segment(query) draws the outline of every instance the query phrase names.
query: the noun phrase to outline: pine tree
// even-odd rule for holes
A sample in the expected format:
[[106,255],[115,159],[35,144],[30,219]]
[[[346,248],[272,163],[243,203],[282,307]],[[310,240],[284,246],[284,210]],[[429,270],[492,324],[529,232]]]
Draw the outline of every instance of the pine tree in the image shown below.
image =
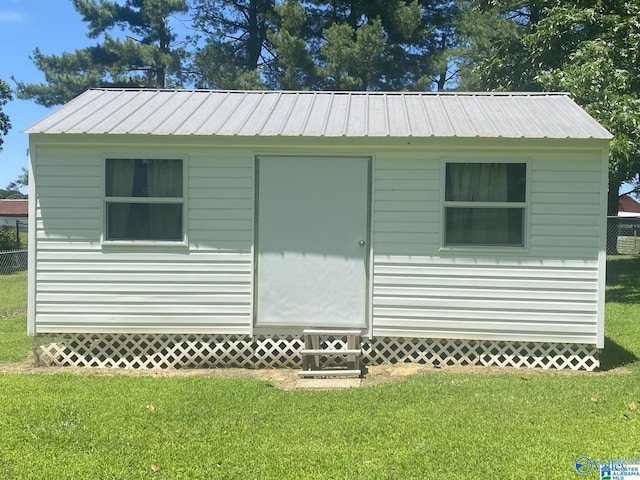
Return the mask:
[[[183,79],[183,65],[186,55],[185,48],[176,45],[176,37],[169,25],[170,15],[188,11],[186,0],[126,0],[124,4],[107,0],[72,0],[74,7],[88,25],[88,37],[101,38],[101,42],[93,46],[59,55],[47,55],[37,48],[31,57],[37,67],[44,73],[46,83],[36,84],[17,82],[17,94],[19,98],[32,99],[46,107],[63,103],[92,87],[146,87],[163,88],[167,86],[181,86]],[[116,29],[124,32],[119,38],[108,33]]]
[[196,51],[194,58],[194,69],[197,73],[196,85],[200,87],[213,88],[263,88],[260,76],[260,70],[271,56],[271,47],[266,34],[276,5],[274,0],[193,0],[193,25],[205,44]]
[[[308,88],[347,90],[388,90],[445,88],[453,78],[448,57],[456,43],[454,32],[459,9],[451,1],[359,0],[352,1],[338,0],[311,0],[307,2],[287,0],[277,6],[273,24],[267,36],[273,46],[274,57],[265,71],[267,82],[273,88],[297,88],[300,83]],[[302,78],[302,82],[295,82],[295,74]]]

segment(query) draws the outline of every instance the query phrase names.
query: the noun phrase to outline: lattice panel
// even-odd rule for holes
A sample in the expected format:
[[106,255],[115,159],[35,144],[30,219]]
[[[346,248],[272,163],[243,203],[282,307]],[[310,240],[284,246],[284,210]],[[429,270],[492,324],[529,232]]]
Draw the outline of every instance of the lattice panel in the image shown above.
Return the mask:
[[[302,338],[292,336],[252,337],[229,335],[144,335],[77,334],[38,338],[37,357],[41,363],[48,365],[140,369],[240,367],[245,368],[301,368]],[[599,367],[598,350],[591,345],[418,339],[412,338],[378,338],[362,342],[364,364],[413,363],[441,366],[474,365],[552,369],[593,370]],[[343,338],[330,338],[324,340],[330,348],[344,348]]]
[[107,334],[79,335],[63,335],[41,339],[36,350],[36,355],[40,362],[46,365],[140,369],[195,368],[233,367],[240,368],[297,368],[300,364],[300,354],[303,344],[301,339],[292,337],[249,337],[230,335],[207,336],[153,335],[113,335]]
[[591,345],[505,342],[454,340],[433,340],[402,338],[380,338],[364,345],[366,359],[375,364],[392,363],[420,363],[439,366],[474,365],[509,367],[585,370],[591,371],[599,367],[598,349]]

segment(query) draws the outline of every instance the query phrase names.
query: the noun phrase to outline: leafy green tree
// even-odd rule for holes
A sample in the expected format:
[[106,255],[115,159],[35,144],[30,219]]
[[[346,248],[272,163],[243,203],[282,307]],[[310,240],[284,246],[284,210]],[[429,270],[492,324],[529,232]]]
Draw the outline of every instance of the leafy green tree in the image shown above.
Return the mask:
[[[47,55],[37,48],[31,57],[34,63],[45,75],[46,83],[34,84],[17,81],[17,94],[19,98],[32,99],[46,107],[63,103],[92,87],[146,87],[163,88],[167,86],[180,86],[184,79],[183,65],[187,50],[176,42],[176,37],[169,25],[169,16],[189,10],[185,0],[126,0],[124,4],[107,0],[72,0],[73,5],[88,25],[88,37],[102,39],[101,43],[71,53],[67,52],[57,55]],[[118,38],[107,33],[113,30],[122,30],[124,38]]]
[[[611,145],[609,168],[609,214],[617,215],[619,187],[623,181],[632,181],[640,171],[640,52],[640,4],[623,0],[549,0],[513,2],[508,0],[478,0],[468,11],[476,21],[467,23],[467,33],[472,45],[465,53],[467,66],[460,86],[492,90],[559,90],[571,93],[576,102],[615,135]],[[478,18],[490,19],[494,27],[487,32],[479,26]]]
[[28,169],[23,168],[21,173],[15,181],[13,181],[7,186],[7,190],[12,191],[19,191],[19,189],[28,186]]
[[8,102],[12,100],[12,92],[9,86],[5,81],[0,78],[0,151],[2,150],[3,138],[8,132],[11,127],[10,119],[6,113],[4,113],[3,108]]

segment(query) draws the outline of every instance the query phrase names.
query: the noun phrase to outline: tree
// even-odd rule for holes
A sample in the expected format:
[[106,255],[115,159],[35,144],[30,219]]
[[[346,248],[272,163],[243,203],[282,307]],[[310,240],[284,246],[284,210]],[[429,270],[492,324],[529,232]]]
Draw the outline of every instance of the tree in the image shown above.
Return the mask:
[[12,181],[7,187],[7,191],[19,191],[19,189],[28,186],[28,170],[22,167],[22,172],[15,181]]
[[[456,76],[448,73],[448,52],[455,44],[455,17],[460,13],[454,2],[434,0],[395,0],[389,1],[371,0],[312,0],[305,2],[286,0],[275,8],[276,15],[266,36],[273,46],[273,59],[266,64],[265,75],[268,85],[274,88],[298,88],[301,83],[305,88],[347,90],[390,90],[443,88]],[[305,80],[296,83],[295,75]]]
[[[36,85],[17,81],[17,94],[19,98],[32,99],[46,107],[66,102],[89,88],[100,87],[144,87],[163,88],[167,86],[180,86],[184,79],[183,63],[186,57],[186,49],[176,43],[176,37],[169,25],[169,16],[189,10],[184,0],[126,0],[124,4],[108,0],[72,0],[74,7],[88,25],[88,37],[93,38],[102,37],[102,42],[90,47],[57,55],[46,55],[38,48],[33,52],[32,60],[45,75],[46,83]],[[124,38],[118,38],[106,33],[115,29],[122,30]]]
[[197,86],[211,88],[262,88],[259,70],[271,57],[271,47],[267,37],[267,31],[274,12],[275,0],[194,0],[192,5],[194,27],[204,39],[204,46],[196,51],[194,57],[194,70],[197,76],[196,81]]
[[559,0],[518,2],[516,7],[508,0],[486,1],[476,3],[473,10],[476,15],[492,17],[494,23],[503,27],[481,35],[472,31],[470,37],[476,40],[467,53],[475,64],[468,67],[462,85],[492,90],[559,90],[571,93],[576,102],[608,129],[614,136],[611,146],[609,168],[609,214],[617,215],[619,186],[625,181],[632,181],[640,171],[640,70],[640,5],[622,0],[585,0],[577,1]]
[[4,113],[3,108],[8,102],[12,100],[12,92],[9,86],[5,81],[0,78],[0,151],[2,150],[3,140],[3,136],[7,135],[8,132],[11,127],[10,118]]

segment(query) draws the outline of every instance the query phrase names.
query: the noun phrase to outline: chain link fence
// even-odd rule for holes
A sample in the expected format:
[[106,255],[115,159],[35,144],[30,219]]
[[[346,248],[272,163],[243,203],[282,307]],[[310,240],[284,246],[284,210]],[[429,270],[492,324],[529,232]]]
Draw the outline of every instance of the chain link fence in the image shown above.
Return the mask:
[[0,317],[5,317],[19,314],[25,312],[27,307],[27,250],[0,251]]
[[634,217],[611,216],[607,218],[607,253],[610,255],[640,255],[640,216]]

